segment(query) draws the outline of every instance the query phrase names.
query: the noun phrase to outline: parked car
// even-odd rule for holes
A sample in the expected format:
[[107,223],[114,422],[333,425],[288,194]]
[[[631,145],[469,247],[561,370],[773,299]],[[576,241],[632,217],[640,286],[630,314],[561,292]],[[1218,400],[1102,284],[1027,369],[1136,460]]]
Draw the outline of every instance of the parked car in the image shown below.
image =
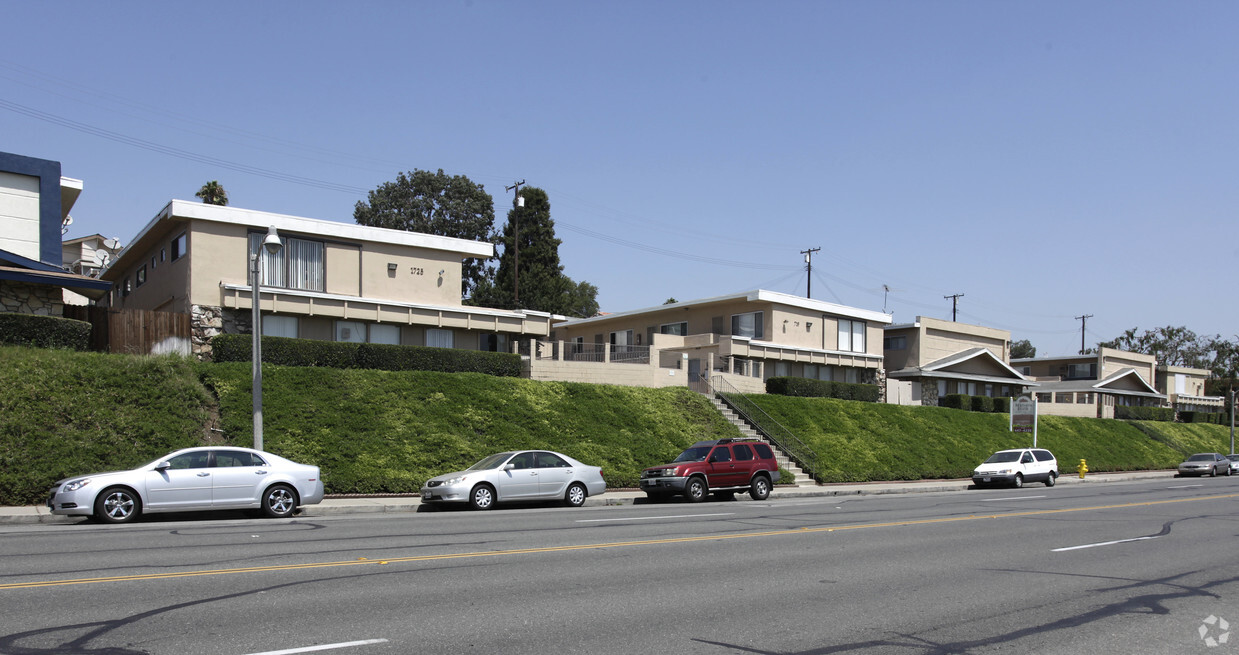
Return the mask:
[[992,455],[973,471],[972,478],[974,484],[978,486],[997,484],[1011,485],[1017,488],[1022,487],[1025,482],[1042,482],[1048,487],[1053,487],[1059,474],[1056,458],[1050,451],[1043,449],[1024,448],[998,451]]
[[496,452],[464,470],[433,477],[420,488],[423,503],[466,503],[475,509],[483,510],[490,509],[498,502],[562,499],[565,504],[575,507],[583,505],[587,496],[604,494],[606,485],[601,468],[585,464],[564,454],[543,450]]
[[769,496],[773,484],[779,480],[781,473],[770,446],[762,441],[721,439],[697,442],[683,452],[669,464],[646,468],[642,473],[639,484],[650,500],[659,501],[675,494],[682,494],[690,502],[701,502],[710,492],[725,498],[734,498],[736,491],[747,491],[754,500],[763,500]]
[[1231,454],[1226,456],[1230,462],[1230,474],[1233,474],[1239,472],[1239,454]]
[[1231,473],[1232,463],[1227,457],[1217,453],[1197,453],[1190,456],[1178,466],[1178,475],[1183,476],[1202,476],[1207,474],[1213,476],[1220,474],[1229,476]]
[[145,513],[255,508],[272,518],[290,517],[298,506],[320,503],[325,493],[319,467],[297,463],[270,453],[240,447],[199,447],[179,450],[132,470],[66,478],[55,483],[46,502],[52,514],[86,516],[110,523],[126,523]]

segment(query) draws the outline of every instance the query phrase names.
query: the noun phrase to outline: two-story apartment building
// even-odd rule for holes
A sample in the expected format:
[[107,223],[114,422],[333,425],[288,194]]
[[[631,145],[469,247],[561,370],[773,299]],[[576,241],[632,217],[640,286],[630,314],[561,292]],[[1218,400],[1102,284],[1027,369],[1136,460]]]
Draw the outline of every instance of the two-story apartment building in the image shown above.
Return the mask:
[[595,365],[601,362],[632,362],[651,367],[654,385],[686,385],[718,377],[744,392],[764,392],[764,380],[775,375],[884,385],[881,346],[882,329],[891,319],[883,313],[764,290],[745,292],[555,323],[552,339],[558,345],[544,351],[555,355],[558,366],[534,357],[532,377],[538,379],[540,369],[548,376],[586,381],[605,381],[606,373]]
[[1154,387],[1157,364],[1154,356],[1101,347],[1098,353],[1072,356],[1014,359],[1010,364],[1027,377],[1031,377],[1040,384],[1037,393],[1039,412],[1051,415],[1114,418],[1114,406],[1160,406],[1168,399]]
[[83,189],[82,181],[62,176],[60,162],[0,152],[0,311],[57,316],[63,315],[63,294],[68,290],[92,298],[100,297],[109,287],[107,283],[63,270],[61,248],[62,226],[70,222],[70,211]]
[[1218,396],[1208,396],[1205,392],[1205,382],[1212,374],[1210,370],[1160,364],[1156,368],[1156,377],[1155,386],[1158,392],[1166,396],[1168,404],[1177,411],[1225,412],[1225,398]]
[[982,395],[992,397],[1010,397],[1019,395],[1038,385],[1008,365],[1010,354],[1010,331],[918,316],[913,323],[887,326],[884,331],[883,350],[888,379],[887,402],[899,404],[937,406],[941,398],[949,394]]
[[[114,308],[177,312],[191,315],[193,353],[201,355],[209,350],[209,339],[219,333],[250,333],[252,299],[250,271],[254,254],[261,252],[259,301],[264,335],[327,340],[460,348],[508,352],[514,339],[547,337],[554,316],[543,312],[498,310],[464,305],[461,298],[462,259],[493,257],[493,245],[489,243],[185,201],[172,200],[150,221],[100,276],[114,286],[101,304]],[[260,246],[273,227],[283,247],[273,254]]]

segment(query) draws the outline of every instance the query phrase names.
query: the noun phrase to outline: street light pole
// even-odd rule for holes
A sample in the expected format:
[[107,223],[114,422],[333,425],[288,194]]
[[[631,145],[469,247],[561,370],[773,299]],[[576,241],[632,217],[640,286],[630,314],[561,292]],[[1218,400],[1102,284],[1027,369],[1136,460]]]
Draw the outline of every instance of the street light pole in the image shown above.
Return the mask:
[[252,278],[251,291],[252,313],[252,335],[253,447],[257,450],[263,450],[262,386],[261,347],[261,328],[260,297],[261,261],[263,251],[275,256],[283,247],[274,226],[270,226],[268,232],[261,245],[251,256],[251,272]]

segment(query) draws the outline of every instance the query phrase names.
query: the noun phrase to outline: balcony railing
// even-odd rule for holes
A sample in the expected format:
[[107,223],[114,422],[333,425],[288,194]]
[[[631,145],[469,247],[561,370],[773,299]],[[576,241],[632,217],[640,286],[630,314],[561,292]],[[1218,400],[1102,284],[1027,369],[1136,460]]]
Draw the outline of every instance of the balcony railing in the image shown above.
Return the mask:
[[[650,346],[645,346],[566,342],[556,341],[524,341],[520,342],[519,353],[539,360],[557,360],[577,362],[633,364],[648,364],[650,360]],[[529,351],[533,343],[533,352]]]

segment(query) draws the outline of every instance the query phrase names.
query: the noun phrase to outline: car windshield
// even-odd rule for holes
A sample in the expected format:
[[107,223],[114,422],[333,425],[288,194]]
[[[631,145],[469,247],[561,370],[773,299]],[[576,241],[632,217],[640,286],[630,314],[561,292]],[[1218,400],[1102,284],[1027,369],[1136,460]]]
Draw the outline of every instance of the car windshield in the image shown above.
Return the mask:
[[1189,457],[1187,461],[1214,461],[1214,454],[1203,453],[1201,454],[1195,454]]
[[1232,454],[1227,456],[1228,459],[1232,461],[1239,461],[1239,454]]
[[695,446],[687,449],[680,454],[672,463],[687,462],[697,462],[705,460],[713,446]]
[[1022,452],[1018,451],[1012,452],[998,452],[989,457],[984,463],[1006,463],[1019,461]]
[[496,469],[515,453],[510,452],[504,452],[491,455],[465,469],[470,471]]

